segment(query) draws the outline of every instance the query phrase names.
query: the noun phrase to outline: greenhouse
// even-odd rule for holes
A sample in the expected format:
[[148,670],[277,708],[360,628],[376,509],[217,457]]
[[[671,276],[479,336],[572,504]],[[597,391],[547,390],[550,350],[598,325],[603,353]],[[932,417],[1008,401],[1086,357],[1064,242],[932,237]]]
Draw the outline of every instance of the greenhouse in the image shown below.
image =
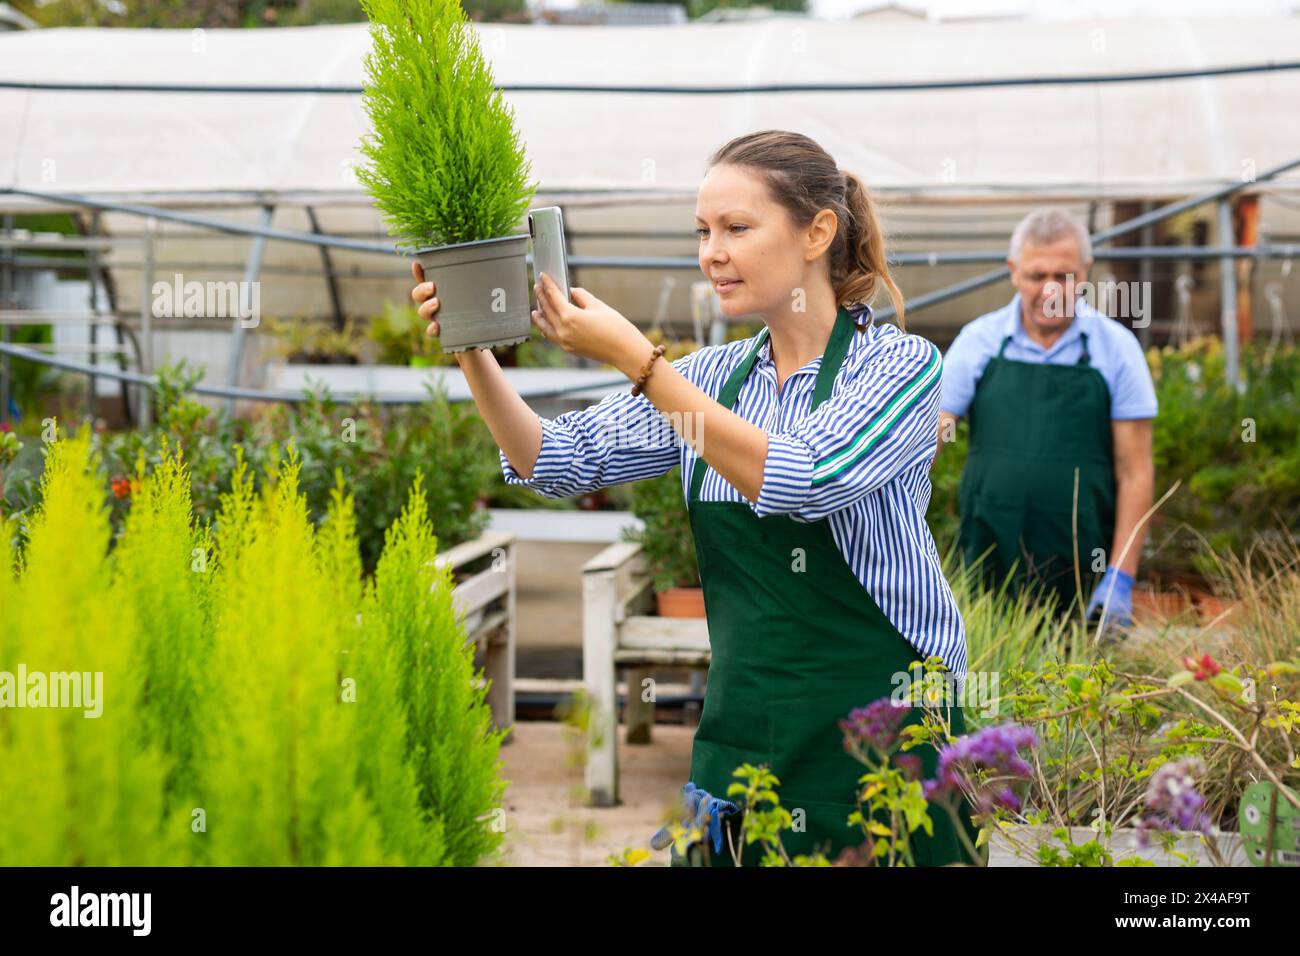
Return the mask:
[[49,25],[19,3],[0,40],[0,867],[585,867],[766,866],[1267,868],[1300,864],[1300,240],[1300,13],[1135,16],[940,15],[904,4],[868,4],[838,20],[809,11],[586,4],[493,22],[448,1],[363,0],[353,23],[163,27]]

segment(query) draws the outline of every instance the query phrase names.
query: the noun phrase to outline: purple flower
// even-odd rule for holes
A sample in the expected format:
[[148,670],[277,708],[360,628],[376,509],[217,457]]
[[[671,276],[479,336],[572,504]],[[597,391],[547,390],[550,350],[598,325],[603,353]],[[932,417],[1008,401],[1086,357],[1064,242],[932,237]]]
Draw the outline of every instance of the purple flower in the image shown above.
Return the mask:
[[[958,739],[940,751],[936,779],[923,783],[923,794],[927,800],[946,797],[960,790],[965,783],[969,789],[975,789],[973,771],[982,770],[995,779],[1009,777],[1027,779],[1032,777],[1033,769],[1019,754],[1019,749],[1037,747],[1037,737],[1030,728],[1011,723],[986,728]],[[974,796],[977,810],[983,814],[995,806],[1014,811],[1020,808],[1020,799],[1009,785],[1004,784],[994,789],[980,787]]]
[[1194,777],[1205,772],[1205,765],[1199,758],[1191,757],[1162,765],[1154,774],[1149,783],[1145,799],[1146,812],[1137,821],[1137,838],[1139,847],[1146,848],[1149,844],[1151,834],[1158,830],[1169,832],[1179,830],[1209,833],[1210,822],[1205,810],[1205,798],[1197,789]]
[[839,725],[844,734],[844,748],[851,753],[857,753],[865,745],[883,754],[893,747],[897,739],[898,729],[909,714],[910,705],[894,703],[890,697],[884,697],[864,707],[854,709],[847,718],[839,721]]

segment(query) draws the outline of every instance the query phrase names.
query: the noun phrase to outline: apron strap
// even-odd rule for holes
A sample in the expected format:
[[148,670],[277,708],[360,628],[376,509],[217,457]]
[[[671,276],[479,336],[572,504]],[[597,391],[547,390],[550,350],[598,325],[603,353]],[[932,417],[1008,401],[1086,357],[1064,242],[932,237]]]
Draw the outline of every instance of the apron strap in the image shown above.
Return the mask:
[[[829,396],[835,379],[846,355],[856,325],[851,314],[844,306],[840,306],[832,333],[819,367],[810,412],[815,410]],[[746,356],[725,382],[717,400],[724,408],[732,409],[738,397],[741,387],[752,369],[759,351],[770,335],[769,329],[765,326]],[[698,500],[706,469],[706,463],[702,456],[697,456],[694,463],[688,500]]]
[[999,359],[1003,358],[1004,353],[1007,346],[1012,340],[1013,336],[1012,335],[1008,335],[1003,338],[997,356]]
[[829,397],[837,374],[847,353],[854,331],[857,327],[850,313],[841,305],[826,349],[820,364],[811,403],[810,414],[815,411]]

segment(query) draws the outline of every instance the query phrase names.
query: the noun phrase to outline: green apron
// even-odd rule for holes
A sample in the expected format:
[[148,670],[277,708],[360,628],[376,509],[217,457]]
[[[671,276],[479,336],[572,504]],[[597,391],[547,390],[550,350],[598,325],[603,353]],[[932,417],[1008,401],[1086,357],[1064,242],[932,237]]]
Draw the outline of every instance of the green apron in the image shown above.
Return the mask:
[[1075,598],[1074,477],[1078,468],[1078,560],[1085,601],[1093,583],[1094,549],[1100,548],[1110,564],[1116,499],[1109,391],[1102,374],[1090,364],[1086,334],[1082,337],[1082,354],[1075,366],[1024,362],[1002,358],[1012,336],[1008,335],[980,378],[970,409],[970,447],[959,490],[960,523],[959,546],[966,561],[971,564],[992,547],[983,567],[985,584],[997,588],[1015,566],[1012,586],[1016,591],[1033,586],[1062,613],[1069,611]]
[[[856,807],[857,780],[868,768],[846,753],[838,721],[855,709],[893,693],[894,678],[920,657],[873,601],[836,546],[827,520],[804,523],[785,515],[757,516],[747,502],[699,501],[707,463],[699,457],[692,472],[688,508],[703,589],[711,649],[705,699],[693,744],[690,781],[724,800],[735,770],[744,763],[767,764],[780,780],[777,790],[783,808],[805,810],[804,832],[782,831],[782,843],[791,858],[821,847],[832,861],[842,848],[866,842],[860,827],[846,822]],[[912,835],[916,863],[924,866],[969,861],[946,811],[932,807],[934,836],[928,839],[923,830]],[[812,404],[813,411],[828,397],[854,331],[853,316],[842,307],[818,372]],[[751,351],[722,387],[718,402],[731,409],[768,333],[765,328]],[[921,758],[925,778],[934,777],[938,751],[928,746],[907,751]],[[733,866],[725,831],[721,854],[709,852],[710,865]],[[759,843],[744,848],[742,865],[759,865],[761,854]],[[956,701],[950,712],[953,735],[965,733],[961,710]],[[734,841],[741,816],[734,814],[723,820]],[[912,707],[907,723],[920,723],[921,709]],[[976,833],[965,807],[964,820],[973,843]],[[693,862],[702,858],[698,844],[690,850]],[[671,865],[685,865],[675,853]]]

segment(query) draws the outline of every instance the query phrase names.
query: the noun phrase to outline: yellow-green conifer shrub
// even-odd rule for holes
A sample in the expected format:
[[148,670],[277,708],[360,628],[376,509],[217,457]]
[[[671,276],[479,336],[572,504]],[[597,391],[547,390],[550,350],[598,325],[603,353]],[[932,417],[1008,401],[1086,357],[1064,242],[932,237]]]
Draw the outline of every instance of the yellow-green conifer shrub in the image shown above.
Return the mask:
[[358,761],[351,724],[354,712],[339,697],[338,654],[349,635],[318,560],[312,526],[297,480],[298,463],[292,456],[274,471],[261,496],[255,495],[243,461],[237,465],[230,494],[224,497],[218,520],[210,694],[205,702],[206,762],[202,794],[209,861],[218,865],[380,864],[390,862],[382,852],[380,826],[358,781]]
[[[341,615],[351,616],[350,635],[339,657],[340,697],[353,712],[354,745],[359,758],[358,779],[373,803],[381,827],[383,852],[410,865],[439,865],[447,862],[441,818],[425,812],[421,806],[415,766],[408,758],[407,725],[399,692],[402,661],[375,615],[355,611],[363,605],[360,552],[357,537],[353,497],[345,493],[341,471],[336,471],[336,483],[325,520],[317,532],[320,560]],[[459,641],[459,630],[449,638]]]
[[434,572],[436,552],[419,479],[385,547],[382,576],[363,586],[353,503],[339,476],[326,520],[314,530],[298,485],[298,462],[292,448],[258,495],[241,456],[213,527],[193,527],[188,475],[179,453],[167,455],[151,474],[138,467],[122,537],[112,551],[103,484],[84,434],[52,444],[23,560],[14,559],[15,522],[0,522],[0,671],[94,671],[103,673],[104,714],[93,719],[69,708],[0,708],[0,865],[230,865],[473,864],[498,845],[501,835],[490,825],[504,785],[497,777],[500,736],[492,732],[483,690],[472,686],[474,656],[450,602],[450,578]]
[[451,602],[451,569],[435,564],[437,545],[427,514],[422,475],[417,473],[405,510],[386,532],[384,548],[368,593],[364,612],[369,627],[377,628],[392,659],[401,662],[398,684],[408,727],[408,753],[416,768],[421,806],[442,821],[449,864],[473,865],[500,846],[502,835],[504,780],[500,778],[499,749],[505,732],[494,729],[486,700],[487,684],[479,684],[471,647],[466,647],[463,626]]
[[[158,747],[146,745],[141,706],[143,678],[135,603],[123,600],[122,589],[111,577],[108,550],[111,534],[102,484],[90,452],[89,431],[84,429],[75,438],[56,441],[49,448],[41,484],[41,503],[31,520],[23,562],[16,580],[11,579],[12,557],[9,534],[1,535],[5,632],[0,670],[10,675],[9,692],[24,695],[22,708],[11,696],[0,709],[0,865],[163,865],[183,859],[186,835],[184,823],[164,811],[164,788],[169,764]],[[80,702],[71,694],[73,674],[82,682]],[[20,668],[29,678],[17,683]],[[31,674],[46,676],[31,684]]]
[[142,456],[137,465],[135,488],[119,544],[113,553],[114,582],[138,628],[137,655],[145,676],[140,714],[146,741],[162,748],[173,760],[168,788],[169,806],[183,808],[187,814],[196,803],[200,734],[198,706],[205,697],[211,652],[209,596],[211,540],[208,528],[193,528],[189,473],[178,448],[170,453],[164,445],[163,459],[152,475],[146,475]]

